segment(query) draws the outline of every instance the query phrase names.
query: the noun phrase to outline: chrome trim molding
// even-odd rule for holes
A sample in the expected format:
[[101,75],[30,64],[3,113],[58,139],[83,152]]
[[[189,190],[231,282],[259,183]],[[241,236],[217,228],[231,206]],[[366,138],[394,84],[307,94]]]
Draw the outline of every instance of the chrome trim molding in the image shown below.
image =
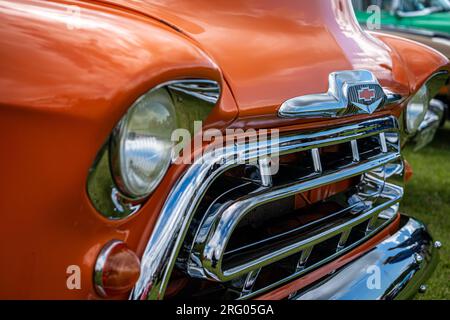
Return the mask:
[[[377,79],[372,72],[365,70],[351,70],[331,73],[329,77],[329,89],[327,93],[306,95],[293,98],[283,103],[280,108],[278,113],[280,117],[291,118],[318,118],[337,117],[345,115],[366,114],[371,114],[381,107],[387,105],[398,103],[402,100],[401,96],[381,87]],[[361,96],[361,92],[365,90],[372,94],[369,97]]]
[[[148,242],[141,261],[141,275],[130,297],[134,299],[162,299],[172,271],[199,202],[208,188],[217,177],[227,170],[238,165],[237,160],[257,163],[258,159],[271,156],[270,151],[276,148],[280,155],[347,142],[385,132],[388,142],[391,133],[399,130],[397,119],[393,117],[384,117],[363,122],[316,132],[283,136],[276,142],[271,140],[265,141],[265,146],[257,143],[239,144],[225,148],[220,152],[207,153],[193,164],[175,186],[168,197]],[[395,162],[399,160],[399,150],[393,154],[387,153],[373,163],[361,165],[368,170],[378,167],[390,161]],[[381,213],[388,216],[390,212],[395,212],[398,207],[395,201],[380,204],[380,210],[386,210]],[[309,183],[313,186],[328,182],[325,177],[319,182]],[[358,174],[359,170],[353,169],[347,174]],[[363,217],[371,218],[374,212],[368,213]],[[337,172],[335,178],[339,180],[340,176]],[[250,285],[253,279],[248,279]]]
[[[149,197],[133,198],[126,194],[120,184],[120,179],[117,179],[116,167],[117,159],[112,155],[116,142],[111,135],[108,140],[99,152],[89,172],[87,187],[87,192],[93,205],[101,215],[111,220],[119,220],[127,218],[138,212]],[[163,83],[148,91],[150,92],[161,89],[167,89],[173,102],[176,112],[185,112],[183,119],[190,123],[196,120],[204,120],[199,118],[206,117],[219,100],[221,92],[219,83],[211,80],[197,79],[185,79],[183,80],[176,80]]]
[[449,79],[450,75],[449,71],[444,70],[437,72],[434,74],[425,82],[425,86],[427,87],[428,92],[428,96],[430,100],[436,96],[441,88],[446,84]]
[[188,80],[176,81],[170,82],[167,86],[170,90],[182,92],[188,95],[192,95],[194,97],[198,99],[207,101],[211,103],[216,104],[219,99],[221,93],[220,86],[216,81],[208,80],[203,80],[196,79],[192,80]]
[[385,106],[395,105],[398,104],[402,103],[405,99],[406,98],[397,93],[393,93],[393,92],[386,88],[383,88],[384,91],[386,95]]
[[[421,288],[436,266],[439,259],[438,251],[433,245],[433,241],[424,224],[412,218],[402,216],[401,221],[403,226],[394,234],[380,243],[365,254],[336,271],[331,275],[291,297],[295,300],[370,300],[379,299],[384,300],[412,298]],[[375,268],[381,275],[380,287],[368,288],[367,284],[371,283],[370,278],[374,273]],[[418,256],[422,258],[417,262]]]

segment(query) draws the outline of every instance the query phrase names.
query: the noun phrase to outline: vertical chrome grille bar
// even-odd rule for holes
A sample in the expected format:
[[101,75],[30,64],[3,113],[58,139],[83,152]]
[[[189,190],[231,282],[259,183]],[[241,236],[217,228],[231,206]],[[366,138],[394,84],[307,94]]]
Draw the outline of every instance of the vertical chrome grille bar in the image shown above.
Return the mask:
[[322,167],[319,150],[318,148],[315,148],[311,150],[311,151],[313,162],[315,172],[320,173],[322,173]]
[[350,228],[346,230],[341,234],[341,236],[339,242],[338,241],[337,251],[340,251],[345,248],[346,244],[352,229]]
[[357,143],[356,139],[351,141],[351,145],[353,160],[355,162],[360,162],[360,156]]
[[366,229],[366,234],[368,234],[372,232],[375,228],[375,225],[377,221],[378,217],[378,215],[376,215],[372,217],[369,221],[368,225]]
[[263,157],[258,160],[258,164],[262,186],[267,187],[273,186],[272,185],[272,177],[270,165],[271,161],[270,157]]
[[[296,273],[303,271],[306,267],[306,263],[314,247],[315,246],[311,246],[307,248],[306,248],[302,251],[301,256],[297,264],[295,272]],[[288,298],[291,298],[297,294],[297,292],[292,292],[289,296]]]
[[383,153],[387,153],[388,151],[386,139],[385,134],[384,132],[383,132],[379,134],[380,139],[381,149]]
[[243,297],[251,293],[255,284],[259,274],[261,270],[261,268],[259,268],[259,269],[251,271],[252,272],[248,273],[244,282],[244,284],[240,295]]
[[310,246],[302,251],[301,256],[299,260],[296,268],[296,272],[298,272],[304,269],[307,261],[313,249],[313,246]]

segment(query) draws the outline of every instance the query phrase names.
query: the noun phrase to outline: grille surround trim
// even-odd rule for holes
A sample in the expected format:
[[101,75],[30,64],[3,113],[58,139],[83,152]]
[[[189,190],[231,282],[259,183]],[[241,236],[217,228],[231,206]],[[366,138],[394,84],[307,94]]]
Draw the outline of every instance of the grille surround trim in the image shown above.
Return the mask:
[[[130,296],[131,299],[162,299],[178,256],[192,219],[200,200],[210,185],[220,174],[233,167],[237,166],[235,155],[240,155],[242,159],[249,161],[258,159],[262,156],[261,149],[270,152],[275,146],[275,142],[268,140],[266,149],[257,144],[237,145],[227,148],[219,155],[206,154],[192,165],[174,187],[167,198],[160,215],[148,242],[141,261],[141,275]],[[313,132],[289,135],[280,137],[278,146],[280,155],[290,152],[298,151],[335,144],[347,142],[370,135],[373,130],[380,132],[399,130],[398,120],[392,116],[382,118],[373,119],[358,123]],[[222,165],[215,167],[217,163],[222,163]]]

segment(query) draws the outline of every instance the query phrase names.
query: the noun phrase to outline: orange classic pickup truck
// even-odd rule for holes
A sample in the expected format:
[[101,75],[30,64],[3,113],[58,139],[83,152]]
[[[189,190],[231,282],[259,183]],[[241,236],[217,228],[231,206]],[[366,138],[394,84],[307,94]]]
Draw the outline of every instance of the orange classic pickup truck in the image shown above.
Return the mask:
[[177,0],[84,0],[1,0],[0,5],[0,167],[0,203],[0,298],[5,299],[378,299],[409,298],[422,289],[437,262],[440,243],[432,238],[422,223],[398,211],[411,170],[402,155],[403,144],[415,138],[428,110],[430,100],[448,80],[450,65],[448,59],[431,48],[395,36],[363,31],[356,21],[350,0],[292,1],[241,0],[237,1]]

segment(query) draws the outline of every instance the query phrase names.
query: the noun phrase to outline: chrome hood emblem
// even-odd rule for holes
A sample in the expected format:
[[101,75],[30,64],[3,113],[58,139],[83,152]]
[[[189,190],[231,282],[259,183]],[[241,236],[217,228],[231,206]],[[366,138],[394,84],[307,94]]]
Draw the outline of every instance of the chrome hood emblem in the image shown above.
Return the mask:
[[402,97],[382,88],[374,74],[369,71],[363,70],[354,70],[350,71],[335,72],[329,75],[329,88],[328,93],[307,95],[294,98],[287,101],[282,104],[279,110],[279,116],[291,118],[322,117],[335,117],[347,115],[366,114],[371,114],[381,107],[385,105],[399,102]]

